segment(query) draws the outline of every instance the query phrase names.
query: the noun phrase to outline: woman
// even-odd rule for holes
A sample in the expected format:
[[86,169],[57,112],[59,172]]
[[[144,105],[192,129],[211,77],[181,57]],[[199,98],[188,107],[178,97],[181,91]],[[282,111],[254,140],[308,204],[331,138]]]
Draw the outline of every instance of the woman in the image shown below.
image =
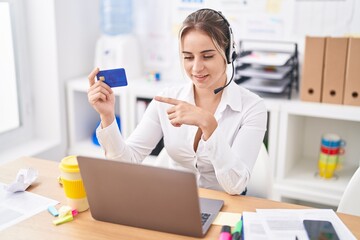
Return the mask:
[[201,9],[189,15],[185,20],[179,34],[180,50],[184,70],[191,81],[184,86],[166,89],[150,103],[140,123],[126,141],[122,137],[115,122],[114,103],[114,95],[110,87],[101,81],[95,81],[95,77],[99,70],[95,68],[89,76],[90,87],[88,93],[89,102],[100,115],[101,125],[97,130],[97,136],[107,158],[138,163],[148,156],[159,141],[163,136],[165,148],[171,158],[171,166],[176,169],[185,169],[196,173],[199,187],[225,191],[230,194],[244,194],[251,172],[256,160],[266,129],[267,113],[263,100],[256,95],[241,87],[227,78],[226,71],[227,63],[232,63],[234,59],[231,29],[223,15],[219,12],[209,9]]

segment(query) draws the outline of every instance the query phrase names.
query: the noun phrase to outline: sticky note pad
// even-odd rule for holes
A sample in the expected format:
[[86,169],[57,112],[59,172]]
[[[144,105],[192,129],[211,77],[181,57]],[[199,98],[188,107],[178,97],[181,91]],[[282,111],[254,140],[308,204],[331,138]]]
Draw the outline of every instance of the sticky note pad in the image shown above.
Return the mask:
[[53,220],[53,224],[55,225],[59,225],[64,223],[69,222],[73,220],[73,216],[70,214],[71,215],[67,215],[63,217]]
[[241,213],[223,212],[219,212],[218,216],[216,218],[212,224],[216,225],[220,225],[220,226],[224,225],[228,225],[232,227],[234,227],[239,220],[240,220],[242,215]]
[[128,85],[126,76],[125,69],[123,68],[120,68],[116,69],[112,69],[100,71],[97,75],[97,78],[99,81],[103,81],[112,88],[115,87],[127,86]]

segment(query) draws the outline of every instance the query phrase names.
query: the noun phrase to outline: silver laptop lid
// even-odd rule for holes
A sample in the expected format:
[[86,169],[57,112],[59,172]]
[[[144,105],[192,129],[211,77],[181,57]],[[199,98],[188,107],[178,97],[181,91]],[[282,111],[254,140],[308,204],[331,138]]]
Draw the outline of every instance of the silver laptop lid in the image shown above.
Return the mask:
[[[193,173],[143,165],[127,163],[109,160],[78,156],[78,161],[89,203],[92,217],[97,220],[166,232],[199,237],[203,236],[210,226],[211,222],[206,224],[204,232],[202,228],[200,208],[196,178]],[[202,204],[202,208],[211,208],[203,210],[213,214],[210,220],[213,221],[223,204],[222,200],[209,200],[215,203]]]

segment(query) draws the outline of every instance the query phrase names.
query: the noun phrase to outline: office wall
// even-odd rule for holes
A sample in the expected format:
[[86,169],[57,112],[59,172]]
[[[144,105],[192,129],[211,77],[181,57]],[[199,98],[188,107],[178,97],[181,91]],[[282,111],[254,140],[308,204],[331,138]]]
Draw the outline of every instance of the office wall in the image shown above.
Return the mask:
[[135,33],[139,36],[143,50],[145,71],[158,71],[163,72],[164,78],[177,81],[182,75],[179,67],[177,47],[177,34],[181,23],[188,14],[197,9],[207,7],[223,11],[231,25],[237,42],[241,39],[264,39],[293,41],[299,44],[300,61],[302,62],[305,39],[305,35],[326,36],[341,36],[351,34],[360,35],[360,1],[354,0],[324,0],[320,1],[304,0],[263,0],[251,1],[235,0],[231,1],[223,0],[205,0],[195,1],[176,0],[172,1],[152,0],[134,0],[136,13],[136,20]]

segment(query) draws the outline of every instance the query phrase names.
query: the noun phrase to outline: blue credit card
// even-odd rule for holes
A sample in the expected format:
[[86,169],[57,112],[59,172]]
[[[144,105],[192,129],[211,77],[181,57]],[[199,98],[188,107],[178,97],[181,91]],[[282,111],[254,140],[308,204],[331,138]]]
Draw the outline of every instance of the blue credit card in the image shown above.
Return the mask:
[[127,86],[128,85],[126,76],[125,69],[121,68],[117,68],[119,69],[112,69],[100,71],[99,72],[97,75],[97,79],[103,81],[112,88],[115,87]]

